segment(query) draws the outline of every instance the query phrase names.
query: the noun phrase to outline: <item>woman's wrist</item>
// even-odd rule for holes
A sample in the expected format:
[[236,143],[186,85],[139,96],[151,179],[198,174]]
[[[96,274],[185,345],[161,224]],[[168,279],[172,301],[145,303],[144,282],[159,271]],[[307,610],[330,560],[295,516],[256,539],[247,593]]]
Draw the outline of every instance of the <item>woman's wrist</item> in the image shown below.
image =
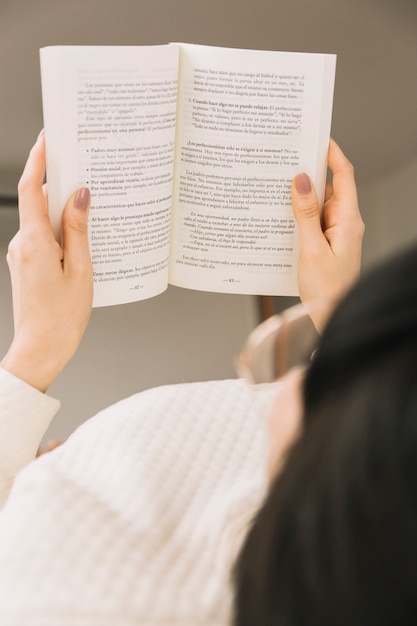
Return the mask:
[[13,343],[8,352],[0,363],[0,366],[14,376],[20,379],[32,387],[44,393],[50,386],[55,379],[59,372],[57,365],[40,358],[26,350],[22,351],[15,348]]

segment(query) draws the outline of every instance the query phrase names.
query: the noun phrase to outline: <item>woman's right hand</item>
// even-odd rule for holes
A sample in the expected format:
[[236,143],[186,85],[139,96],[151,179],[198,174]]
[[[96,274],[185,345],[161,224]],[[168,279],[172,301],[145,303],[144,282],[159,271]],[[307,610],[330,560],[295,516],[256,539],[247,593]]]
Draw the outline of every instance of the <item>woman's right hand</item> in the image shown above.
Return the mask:
[[305,174],[300,174],[294,178],[292,189],[293,212],[298,225],[300,237],[300,249],[298,265],[298,281],[301,300],[312,312],[312,318],[317,329],[321,331],[337,302],[359,277],[364,226],[359,209],[353,167],[334,140],[330,140],[328,156],[328,164],[333,176],[332,183],[327,183],[325,203],[321,214],[316,193],[309,177]]

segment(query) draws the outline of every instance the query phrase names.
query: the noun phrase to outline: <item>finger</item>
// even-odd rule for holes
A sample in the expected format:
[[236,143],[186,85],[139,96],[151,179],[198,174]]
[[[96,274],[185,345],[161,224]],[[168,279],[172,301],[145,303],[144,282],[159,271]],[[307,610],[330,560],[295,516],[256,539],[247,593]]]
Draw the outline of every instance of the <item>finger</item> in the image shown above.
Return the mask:
[[353,165],[344,154],[341,149],[335,141],[331,139],[329,144],[328,161],[328,165],[332,173],[333,194],[336,200],[342,200],[345,205],[348,199],[352,202],[352,206],[357,203],[357,196]]
[[330,181],[326,181],[325,193],[325,197],[324,202],[326,202],[332,197],[333,193],[333,186]]
[[361,241],[363,237],[364,226],[359,207],[353,166],[333,139],[331,139],[329,146],[328,164],[333,173],[332,190],[332,197],[325,201],[323,216],[327,237],[331,228],[332,247],[339,246],[343,248],[350,245],[353,237]]
[[48,218],[47,205],[43,191],[43,185],[45,174],[45,144],[43,131],[41,132],[36,142],[31,150],[18,185],[19,203],[19,211],[20,227],[26,227],[27,224],[36,224],[39,220],[39,216]]
[[299,228],[300,238],[304,246],[308,245],[316,246],[323,241],[323,236],[321,224],[320,210],[317,195],[309,177],[305,173],[297,175],[293,180],[292,189],[292,202],[293,212]]
[[86,188],[82,188],[72,195],[65,206],[62,222],[64,265],[66,272],[72,271],[77,268],[89,268],[91,265],[91,261],[88,242],[88,218],[90,203],[90,191]]

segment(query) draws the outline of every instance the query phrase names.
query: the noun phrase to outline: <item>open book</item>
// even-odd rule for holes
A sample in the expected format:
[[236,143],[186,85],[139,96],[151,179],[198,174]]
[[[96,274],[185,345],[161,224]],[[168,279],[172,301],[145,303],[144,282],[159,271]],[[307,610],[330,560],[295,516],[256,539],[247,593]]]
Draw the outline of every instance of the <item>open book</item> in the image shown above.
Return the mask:
[[100,306],[141,300],[163,292],[169,284],[200,290],[245,294],[296,295],[297,234],[291,208],[290,194],[292,177],[303,171],[311,176],[322,201],[324,196],[336,60],[334,55],[243,50],[186,44],[169,44],[157,46],[62,46],[41,48],[42,90],[47,157],[47,177],[51,219],[58,238],[62,211],[68,196],[82,185],[91,189],[90,242],[94,272],[94,306]]

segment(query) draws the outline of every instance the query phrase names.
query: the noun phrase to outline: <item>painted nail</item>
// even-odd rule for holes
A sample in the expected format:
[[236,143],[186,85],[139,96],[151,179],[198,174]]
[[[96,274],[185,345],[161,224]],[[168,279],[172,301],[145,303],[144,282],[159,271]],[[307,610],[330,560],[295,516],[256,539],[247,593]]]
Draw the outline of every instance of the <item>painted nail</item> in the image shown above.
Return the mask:
[[88,188],[80,188],[76,193],[74,200],[74,207],[78,209],[86,210],[89,204],[90,200],[90,192]]
[[297,192],[301,195],[306,195],[310,193],[311,191],[311,185],[309,177],[304,173],[297,175],[295,179],[295,184]]

